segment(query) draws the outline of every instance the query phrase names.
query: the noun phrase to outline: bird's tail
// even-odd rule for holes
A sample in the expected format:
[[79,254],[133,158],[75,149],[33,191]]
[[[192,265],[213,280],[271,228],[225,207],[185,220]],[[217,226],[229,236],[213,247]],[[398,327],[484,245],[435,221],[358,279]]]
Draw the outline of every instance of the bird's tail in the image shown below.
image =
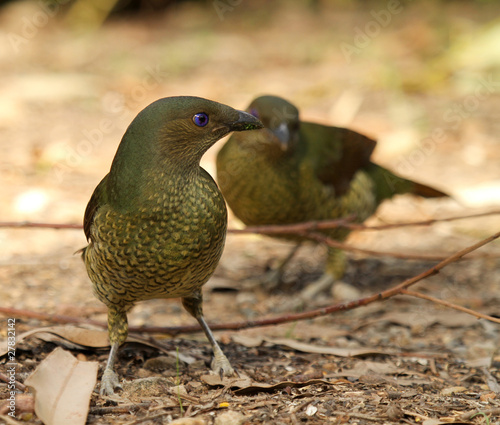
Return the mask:
[[413,189],[411,192],[412,194],[423,197],[428,198],[445,197],[449,197],[449,195],[441,191],[429,186],[415,182],[411,182],[413,183]]
[[427,198],[444,197],[448,197],[449,195],[432,187],[409,180],[398,176],[386,169],[378,165],[371,163],[368,169],[369,174],[375,182],[376,194],[378,203],[390,198],[397,194],[404,194],[408,193]]

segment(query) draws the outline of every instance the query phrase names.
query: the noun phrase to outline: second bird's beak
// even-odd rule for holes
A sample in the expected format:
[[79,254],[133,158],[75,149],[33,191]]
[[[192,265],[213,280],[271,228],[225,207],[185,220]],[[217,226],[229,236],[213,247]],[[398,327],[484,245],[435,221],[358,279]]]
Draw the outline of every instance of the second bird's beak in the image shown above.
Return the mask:
[[285,124],[284,122],[280,124],[278,128],[271,130],[275,137],[279,140],[281,149],[284,151],[286,151],[289,145],[290,133],[289,129],[286,123]]
[[229,127],[231,131],[240,131],[260,129],[264,127],[260,120],[254,116],[246,112],[242,111],[238,111],[239,115],[238,120],[230,124]]

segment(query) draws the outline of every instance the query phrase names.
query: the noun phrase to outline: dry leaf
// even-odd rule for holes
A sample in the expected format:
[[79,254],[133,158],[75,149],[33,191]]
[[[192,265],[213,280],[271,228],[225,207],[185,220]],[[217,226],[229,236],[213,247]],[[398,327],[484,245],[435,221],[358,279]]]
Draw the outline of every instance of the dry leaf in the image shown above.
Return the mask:
[[26,379],[25,384],[33,389],[35,393],[35,412],[45,425],[82,425],[86,423],[91,395],[97,381],[98,362],[83,362],[79,361],[69,353],[58,346],[43,360],[32,374]]
[[286,346],[295,350],[307,353],[322,354],[328,354],[340,357],[351,357],[364,356],[372,354],[393,354],[390,352],[373,348],[363,348],[359,349],[347,348],[338,348],[327,346],[320,346],[301,342],[296,340],[283,338],[273,339],[269,338],[265,338],[265,341],[272,344]]
[[[65,326],[55,326],[39,328],[28,331],[21,334],[16,337],[16,343],[20,343],[24,339],[34,336],[45,341],[54,342],[58,342],[72,348],[103,348],[109,346],[109,343],[107,331],[82,328],[70,325]],[[6,354],[8,351],[6,343],[0,343],[0,357]]]
[[[16,342],[18,343],[24,339],[34,336],[44,341],[51,342],[61,345],[66,348],[71,349],[104,348],[109,347],[108,330],[91,329],[70,325],[63,326],[56,326],[33,329],[18,336]],[[158,349],[160,351],[168,354],[182,361],[187,364],[191,364],[197,360],[191,356],[166,349],[165,347],[151,339],[128,335],[126,342],[134,342]],[[8,352],[7,341],[0,343],[0,358]]]
[[263,342],[265,338],[258,336],[255,337],[251,336],[247,336],[239,334],[234,334],[236,335],[232,335],[231,339],[236,343],[243,346],[248,348],[252,348],[260,346]]

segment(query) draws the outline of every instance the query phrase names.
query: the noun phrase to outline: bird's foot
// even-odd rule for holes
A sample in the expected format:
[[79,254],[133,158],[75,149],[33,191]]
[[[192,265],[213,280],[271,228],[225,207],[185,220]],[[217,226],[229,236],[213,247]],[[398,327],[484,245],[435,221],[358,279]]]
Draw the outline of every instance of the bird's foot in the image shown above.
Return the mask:
[[272,269],[265,273],[260,282],[262,287],[267,290],[273,290],[275,289],[281,284],[283,272],[281,268],[276,268],[278,269]]
[[271,269],[263,274],[262,276],[252,276],[245,279],[243,283],[243,287],[245,290],[252,291],[256,289],[260,289],[268,292],[273,290],[279,287],[282,281],[282,274],[281,270],[275,269]]
[[334,285],[336,279],[331,275],[325,272],[319,279],[313,282],[308,284],[301,292],[300,297],[305,303],[310,302],[314,302],[321,293],[331,289]]
[[111,396],[115,394],[115,390],[123,388],[120,384],[118,376],[113,370],[109,369],[105,369],[101,379],[100,390],[101,396]]
[[212,361],[211,366],[212,371],[221,377],[221,380],[225,376],[233,376],[236,374],[229,361],[222,351],[214,353],[214,357]]
[[302,311],[307,309],[316,308],[318,305],[323,304],[328,301],[324,293],[328,291],[337,284],[334,277],[332,275],[325,273],[317,280],[308,284],[301,292],[292,298],[287,300],[279,306],[279,312]]
[[350,301],[355,300],[361,298],[362,294],[360,290],[349,284],[343,281],[336,281],[331,290],[331,294],[336,301]]

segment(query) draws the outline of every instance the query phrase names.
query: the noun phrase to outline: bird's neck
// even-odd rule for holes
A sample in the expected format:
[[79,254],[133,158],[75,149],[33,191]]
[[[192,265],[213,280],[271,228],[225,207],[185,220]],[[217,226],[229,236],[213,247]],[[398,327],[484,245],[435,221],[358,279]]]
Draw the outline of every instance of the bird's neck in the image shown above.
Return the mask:
[[121,161],[114,161],[108,178],[110,201],[118,210],[125,211],[138,205],[145,205],[153,201],[159,196],[177,196],[181,193],[185,193],[192,189],[199,177],[201,170],[199,163],[161,160],[157,157],[146,160],[139,157],[134,161],[129,161],[121,163]]

